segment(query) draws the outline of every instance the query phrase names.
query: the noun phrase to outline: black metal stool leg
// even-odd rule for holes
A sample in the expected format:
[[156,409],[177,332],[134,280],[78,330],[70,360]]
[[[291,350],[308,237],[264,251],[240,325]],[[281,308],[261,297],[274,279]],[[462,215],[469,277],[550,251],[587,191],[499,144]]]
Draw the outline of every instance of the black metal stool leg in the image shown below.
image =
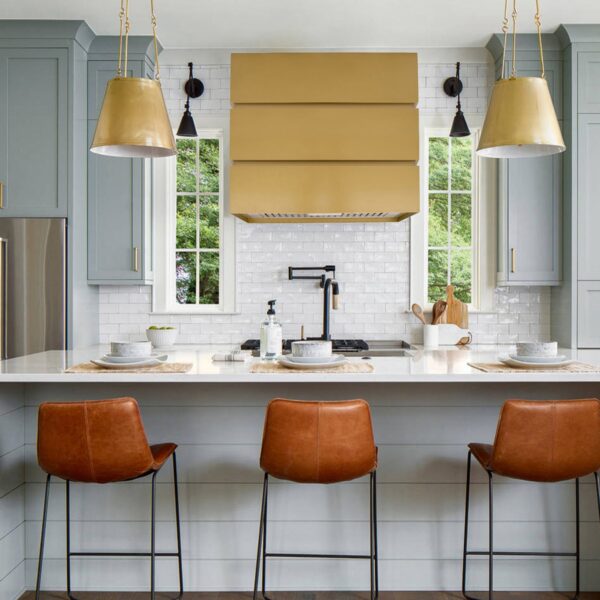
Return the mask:
[[467,595],[466,590],[467,557],[468,549],[468,539],[469,519],[470,497],[471,466],[472,460],[472,454],[470,450],[468,453],[467,466],[466,489],[465,504],[464,542],[463,549],[462,580],[462,595],[469,600],[474,600],[472,597]]
[[262,562],[262,592],[263,598],[266,598],[266,560],[267,538],[268,509],[268,488],[269,484],[268,475],[267,473],[265,480],[265,493],[264,508],[263,525],[263,529]]
[[151,600],[155,600],[155,556],[156,552],[155,545],[155,529],[156,485],[156,478],[157,472],[155,471],[152,475],[152,481],[151,485],[152,489],[151,494],[151,549],[150,553],[151,567],[151,586],[150,590],[151,596]]
[[183,596],[184,591],[183,582],[182,551],[180,516],[178,485],[177,465],[176,454],[174,451],[172,459],[173,465],[174,491],[175,509],[176,521],[177,549],[179,580],[179,599]]
[[377,599],[379,596],[379,583],[378,560],[378,546],[377,523],[377,483],[376,470],[373,473],[373,517],[374,539],[375,572],[375,598]]
[[259,529],[259,537],[258,542],[255,575],[253,595],[253,600],[257,600],[259,575],[261,562],[261,556],[263,545],[263,540],[264,520],[268,482],[268,474],[265,473],[263,485],[263,489],[260,518]]
[[49,473],[46,478],[45,493],[42,526],[40,542],[36,587],[35,600],[39,600],[40,596],[40,592],[42,573],[43,559],[45,539],[47,518],[48,505],[50,485],[51,476]]
[[493,479],[491,471],[488,471],[489,505],[489,587],[488,600],[493,600],[493,560],[494,554],[493,531]]
[[575,482],[576,500],[576,570],[576,591],[573,600],[578,600],[580,592],[580,491],[579,478],[576,478]]
[[77,600],[71,593],[71,548],[70,525],[70,480],[65,480],[66,488],[66,562],[67,592],[68,599],[72,600]]
[[370,520],[370,551],[369,555],[370,561],[370,596],[371,600],[375,600],[375,571],[374,548],[374,508],[373,485],[373,473],[370,473],[370,496],[369,500]]
[[600,480],[598,472],[595,472],[594,474],[596,486],[597,498],[598,505],[599,517],[600,519]]

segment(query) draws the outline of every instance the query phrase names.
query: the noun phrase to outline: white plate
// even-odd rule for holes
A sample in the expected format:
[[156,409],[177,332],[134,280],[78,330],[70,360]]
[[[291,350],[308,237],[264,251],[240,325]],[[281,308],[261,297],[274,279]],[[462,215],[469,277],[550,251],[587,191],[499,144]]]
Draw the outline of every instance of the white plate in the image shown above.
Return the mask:
[[563,361],[568,360],[566,355],[558,355],[551,357],[546,357],[520,356],[516,354],[510,354],[509,357],[515,361],[524,363],[529,364],[555,364]]
[[292,355],[285,355],[284,357],[288,360],[298,364],[323,364],[333,362],[338,360],[339,356],[334,355],[327,357],[296,357]]
[[301,363],[290,361],[287,356],[283,356],[278,359],[279,364],[287,368],[303,370],[310,369],[327,369],[336,366],[345,364],[348,362],[345,356],[335,356],[334,359],[327,362],[313,363]]
[[500,362],[509,366],[526,369],[540,369],[557,368],[566,366],[572,363],[573,361],[569,359],[553,362],[555,363],[528,363],[518,360],[516,360],[507,355],[499,357]]
[[133,363],[118,363],[108,362],[104,360],[100,359],[91,360],[92,363],[98,366],[108,369],[124,369],[156,366],[166,361],[162,356],[159,358],[150,358],[140,361]]
[[101,360],[115,364],[129,364],[131,365],[149,360],[166,360],[168,356],[167,354],[152,353],[151,355],[142,357],[126,357],[115,355],[109,354],[104,355],[100,360]]

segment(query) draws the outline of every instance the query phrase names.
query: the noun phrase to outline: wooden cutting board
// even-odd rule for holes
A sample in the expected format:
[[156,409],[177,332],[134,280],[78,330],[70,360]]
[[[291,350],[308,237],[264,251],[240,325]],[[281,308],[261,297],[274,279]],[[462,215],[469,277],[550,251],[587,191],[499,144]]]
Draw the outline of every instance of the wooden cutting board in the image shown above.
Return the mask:
[[446,313],[447,323],[454,324],[461,328],[466,329],[468,328],[468,305],[455,298],[454,293],[454,286],[450,285],[447,288],[447,306]]

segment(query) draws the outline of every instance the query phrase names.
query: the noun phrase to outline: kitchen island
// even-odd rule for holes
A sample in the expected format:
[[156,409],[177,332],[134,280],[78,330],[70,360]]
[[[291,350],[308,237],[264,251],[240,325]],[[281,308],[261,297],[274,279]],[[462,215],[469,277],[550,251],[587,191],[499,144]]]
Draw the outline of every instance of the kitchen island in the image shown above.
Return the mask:
[[[372,373],[249,373],[249,363],[212,363],[212,348],[179,348],[168,360],[193,363],[192,369],[185,374],[65,373],[67,367],[101,355],[106,349],[97,347],[71,352],[47,352],[0,363],[0,598],[10,598],[34,585],[45,475],[36,466],[36,412],[40,402],[134,396],[139,402],[150,442],[178,442],[185,577],[187,590],[248,590],[252,587],[262,480],[258,462],[265,406],[272,397],[331,400],[364,397],[371,404],[379,453],[380,582],[382,590],[453,590],[460,589],[466,446],[469,441],[492,441],[501,404],[507,398],[552,399],[600,396],[600,373],[485,373],[469,367],[468,362],[489,362],[508,349],[491,347],[453,348],[431,351],[417,350],[412,357],[374,357]],[[368,481],[358,481],[332,486],[300,486],[274,480],[270,500],[269,546],[273,552],[361,553],[368,549]],[[574,543],[574,484],[541,485],[498,479],[496,485],[496,547],[511,550],[570,550]],[[140,480],[121,484],[72,486],[72,550],[146,550],[149,540],[149,481]],[[267,585],[271,589],[368,589],[369,565],[350,561],[270,560]],[[575,568],[571,559],[497,559],[496,589],[516,590],[573,589]],[[149,566],[145,559],[73,559],[74,590],[147,590]],[[582,481],[582,589],[600,590],[600,532],[593,480]],[[43,588],[65,589],[64,483],[55,482],[51,496]],[[170,468],[159,474],[157,545],[163,551],[176,547]],[[474,467],[472,546],[484,548],[487,541],[487,489],[485,473]],[[175,590],[177,578],[175,558],[157,560],[159,590]],[[469,570],[470,588],[486,588],[486,561],[474,559]],[[600,364],[600,351],[580,351],[572,357],[587,363]]]

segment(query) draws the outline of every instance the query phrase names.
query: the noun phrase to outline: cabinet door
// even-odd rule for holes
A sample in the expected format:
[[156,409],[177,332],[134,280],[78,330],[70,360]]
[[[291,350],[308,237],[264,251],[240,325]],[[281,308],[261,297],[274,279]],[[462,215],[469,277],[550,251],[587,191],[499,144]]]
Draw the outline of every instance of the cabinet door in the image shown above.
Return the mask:
[[578,113],[600,113],[600,52],[579,52],[577,60],[578,78]]
[[[113,158],[90,153],[88,159],[88,280],[99,283],[113,283],[142,280],[143,266],[142,229],[143,159]],[[90,144],[94,133],[96,121],[89,121],[89,138]]]
[[600,281],[587,281],[578,283],[578,348],[600,348],[600,319],[597,317],[600,313]]
[[579,115],[578,128],[578,205],[577,209],[578,219],[578,280],[600,281],[600,254],[599,250],[600,232],[600,115]]
[[560,257],[560,216],[561,202],[560,187],[561,157],[557,155],[548,157],[508,160],[506,165],[507,181],[507,247],[503,249],[507,267],[507,279],[509,283],[528,285],[557,285],[561,280]]
[[38,49],[0,49],[0,155],[0,181],[3,185],[3,207],[0,211],[0,217],[66,217],[68,201],[68,51],[64,49],[42,48]]

